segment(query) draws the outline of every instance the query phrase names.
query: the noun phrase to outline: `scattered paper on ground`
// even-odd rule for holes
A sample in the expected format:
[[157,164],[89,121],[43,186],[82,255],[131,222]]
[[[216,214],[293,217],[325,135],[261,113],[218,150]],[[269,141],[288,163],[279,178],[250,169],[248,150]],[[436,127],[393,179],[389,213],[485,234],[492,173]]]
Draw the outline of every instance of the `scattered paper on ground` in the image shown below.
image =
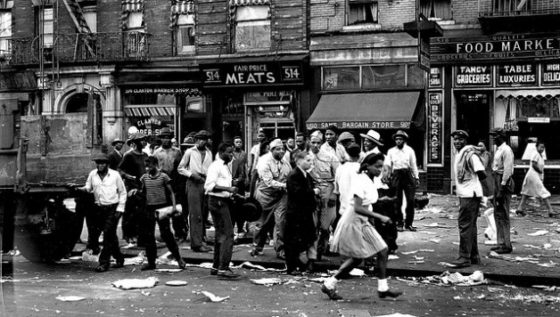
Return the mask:
[[486,283],[483,273],[480,271],[474,271],[471,275],[467,276],[463,276],[463,275],[457,272],[454,273],[444,272],[441,277],[442,282],[446,284],[451,284],[461,286],[472,286],[484,284]]
[[400,258],[396,255],[392,254],[391,254],[388,256],[388,260],[396,260]]
[[135,257],[129,258],[125,258],[124,263],[125,266],[136,265],[141,265],[144,261],[145,252],[143,251],[142,251]]
[[355,268],[350,271],[349,275],[356,277],[362,277],[366,275],[364,271],[360,269]]
[[392,313],[394,314],[385,315],[381,315],[371,316],[374,317],[417,317],[414,315],[406,314],[396,313]]
[[215,295],[212,293],[205,291],[201,291],[200,293],[204,295],[206,297],[212,302],[222,302],[230,298],[229,296],[224,297],[220,297]]
[[187,281],[179,280],[173,280],[165,283],[165,285],[172,286],[185,286],[189,283]]
[[237,266],[233,266],[232,268],[238,269],[243,268],[255,270],[265,271],[274,272],[282,272],[286,270],[284,269],[280,269],[266,268],[260,265],[257,265],[252,263],[248,261],[246,261]]
[[93,255],[91,250],[87,250],[82,253],[82,257],[81,258],[83,262],[98,262],[99,260],[99,256],[97,255]]
[[125,279],[116,281],[112,283],[113,286],[124,290],[136,289],[151,288],[155,287],[158,282],[158,279],[154,277],[149,277],[145,279]]
[[177,273],[182,271],[182,269],[156,269],[155,272],[162,273]]
[[56,297],[56,299],[61,301],[68,302],[73,302],[80,301],[85,299],[85,297],[79,296],[60,296],[60,295]]
[[547,230],[539,230],[533,233],[530,233],[527,235],[532,236],[542,236],[547,234],[550,232]]
[[259,279],[252,279],[250,280],[253,284],[260,285],[270,286],[280,284],[282,283],[282,280],[279,278],[263,278]]

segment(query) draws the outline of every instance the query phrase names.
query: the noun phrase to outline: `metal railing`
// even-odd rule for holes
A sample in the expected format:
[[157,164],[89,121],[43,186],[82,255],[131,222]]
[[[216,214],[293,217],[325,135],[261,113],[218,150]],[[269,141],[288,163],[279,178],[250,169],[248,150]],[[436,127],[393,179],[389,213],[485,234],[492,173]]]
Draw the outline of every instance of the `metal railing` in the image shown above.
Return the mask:
[[[44,46],[42,52],[45,63],[50,63],[54,59],[62,63],[112,62],[139,60],[146,60],[150,58],[149,50],[150,42],[150,35],[142,32],[117,32],[113,33],[98,33],[86,34],[82,33],[70,34],[60,34],[55,37],[52,45]],[[13,65],[32,64],[38,63],[41,52],[39,37],[33,38],[22,38],[0,39],[0,63],[5,63]]]
[[560,0],[478,0],[479,14],[481,16],[509,17],[514,16],[522,16],[543,15],[560,14]]

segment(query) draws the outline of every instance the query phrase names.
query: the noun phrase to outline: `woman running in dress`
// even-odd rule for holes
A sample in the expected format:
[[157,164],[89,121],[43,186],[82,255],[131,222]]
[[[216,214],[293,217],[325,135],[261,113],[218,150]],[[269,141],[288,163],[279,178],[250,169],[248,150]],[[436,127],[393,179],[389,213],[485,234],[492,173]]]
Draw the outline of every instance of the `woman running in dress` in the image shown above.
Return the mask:
[[384,155],[373,153],[366,156],[353,183],[352,193],[354,198],[351,208],[343,214],[336,228],[332,245],[330,250],[348,258],[340,267],[335,275],[326,279],[321,288],[322,292],[328,295],[331,300],[338,300],[343,298],[337,293],[336,285],[338,280],[348,275],[351,270],[356,267],[365,259],[377,254],[378,282],[378,297],[383,298],[387,297],[396,298],[403,292],[389,290],[386,271],[388,256],[388,249],[387,245],[370,222],[368,218],[378,218],[382,223],[391,224],[390,218],[372,211],[372,206],[378,199],[378,193],[373,181],[374,177],[379,176],[383,167]]
[[530,163],[530,167],[525,177],[523,184],[521,193],[522,197],[518,208],[516,214],[520,216],[526,216],[525,205],[528,197],[536,197],[541,199],[546,204],[549,214],[551,217],[555,215],[555,213],[548,198],[551,196],[550,192],[545,188],[543,182],[545,161],[542,154],[545,149],[544,143],[540,141],[536,143],[536,151],[531,158]]

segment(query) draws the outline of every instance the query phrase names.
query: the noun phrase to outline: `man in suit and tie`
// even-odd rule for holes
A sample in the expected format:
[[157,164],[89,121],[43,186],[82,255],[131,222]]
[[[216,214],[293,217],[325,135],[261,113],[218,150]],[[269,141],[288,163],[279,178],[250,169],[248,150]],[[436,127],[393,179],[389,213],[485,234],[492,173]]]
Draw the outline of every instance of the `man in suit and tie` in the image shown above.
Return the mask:
[[120,152],[124,144],[124,141],[118,138],[116,138],[111,144],[113,148],[111,152],[109,154],[109,168],[114,169],[112,170],[117,170],[118,167],[123,158],[123,154]]

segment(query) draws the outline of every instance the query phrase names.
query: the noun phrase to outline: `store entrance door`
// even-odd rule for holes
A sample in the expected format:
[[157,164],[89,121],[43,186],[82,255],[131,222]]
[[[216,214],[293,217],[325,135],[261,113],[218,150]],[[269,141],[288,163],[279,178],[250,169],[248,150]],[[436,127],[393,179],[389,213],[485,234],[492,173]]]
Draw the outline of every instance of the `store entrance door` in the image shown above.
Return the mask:
[[482,140],[488,145],[489,138],[490,104],[490,97],[488,93],[484,92],[459,92],[456,94],[457,106],[457,129],[461,129],[467,131],[470,136],[469,143],[475,145]]

